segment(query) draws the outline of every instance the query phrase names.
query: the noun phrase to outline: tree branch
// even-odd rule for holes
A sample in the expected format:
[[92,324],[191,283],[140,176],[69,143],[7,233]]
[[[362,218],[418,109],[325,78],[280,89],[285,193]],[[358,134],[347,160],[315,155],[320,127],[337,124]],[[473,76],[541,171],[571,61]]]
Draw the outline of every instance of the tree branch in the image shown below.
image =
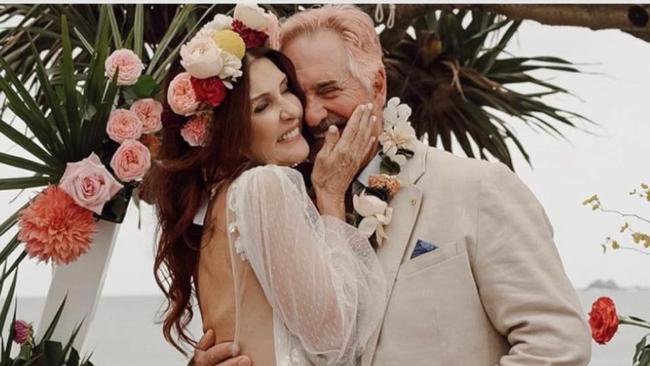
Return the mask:
[[[571,26],[587,27],[593,30],[610,29],[617,29],[650,43],[650,24],[649,19],[650,5],[608,5],[532,4],[481,4],[477,5],[467,4],[401,4],[396,6],[395,23],[393,29],[385,29],[380,36],[382,45],[389,49],[396,45],[416,17],[425,13],[446,8],[476,8],[504,15],[513,20],[533,20],[546,25]],[[361,6],[369,15],[373,16],[375,6]]]

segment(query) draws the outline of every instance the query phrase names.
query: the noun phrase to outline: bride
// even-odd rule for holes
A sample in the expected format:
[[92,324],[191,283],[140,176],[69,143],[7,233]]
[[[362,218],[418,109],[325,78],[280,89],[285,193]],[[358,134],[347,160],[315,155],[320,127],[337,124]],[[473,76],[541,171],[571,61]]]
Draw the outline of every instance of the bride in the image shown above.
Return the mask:
[[[370,336],[380,324],[386,291],[384,276],[370,243],[358,230],[345,222],[345,194],[361,164],[371,153],[374,139],[371,135],[376,119],[367,105],[358,106],[342,134],[333,125],[327,133],[325,145],[316,156],[312,173],[313,201],[299,172],[291,167],[305,160],[310,151],[302,130],[304,96],[298,86],[293,65],[282,53],[254,44],[238,56],[231,33],[244,34],[238,24],[234,32],[216,35],[224,30],[213,31],[209,39],[203,30],[181,49],[181,61],[170,70],[162,143],[158,162],[147,177],[147,193],[156,205],[160,226],[160,237],[155,260],[156,279],[168,300],[162,328],[165,338],[183,354],[182,342],[195,344],[185,329],[193,315],[193,299],[198,302],[204,330],[213,329],[217,342],[233,340],[255,365],[354,365]],[[201,64],[194,56],[198,53],[220,58]],[[209,41],[218,44],[220,52],[209,53]],[[223,64],[219,71],[213,64]]]

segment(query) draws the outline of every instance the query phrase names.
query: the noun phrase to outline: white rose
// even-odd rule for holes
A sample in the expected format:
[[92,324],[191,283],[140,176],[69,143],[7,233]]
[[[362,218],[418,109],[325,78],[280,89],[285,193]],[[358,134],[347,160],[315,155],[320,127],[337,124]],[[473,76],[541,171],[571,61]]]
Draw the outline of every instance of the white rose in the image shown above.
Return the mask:
[[211,37],[215,32],[225,29],[230,29],[232,22],[233,18],[222,14],[217,14],[213,20],[203,26],[199,31],[196,36],[201,37],[207,36]]
[[[223,80],[227,87],[230,89],[233,87],[229,82],[235,82],[237,78],[242,75],[241,67],[242,69],[242,64],[241,60],[237,57],[227,52],[221,52],[221,62],[224,64],[219,74],[219,78]],[[230,86],[228,87],[228,83]]]
[[182,67],[195,78],[203,79],[219,75],[222,72],[223,64],[221,55],[222,51],[214,42],[210,37],[196,36],[189,42],[181,47],[180,51]]
[[268,22],[264,9],[255,4],[238,3],[234,10],[234,18],[240,21],[247,27],[254,30],[259,31],[263,31],[266,29]]

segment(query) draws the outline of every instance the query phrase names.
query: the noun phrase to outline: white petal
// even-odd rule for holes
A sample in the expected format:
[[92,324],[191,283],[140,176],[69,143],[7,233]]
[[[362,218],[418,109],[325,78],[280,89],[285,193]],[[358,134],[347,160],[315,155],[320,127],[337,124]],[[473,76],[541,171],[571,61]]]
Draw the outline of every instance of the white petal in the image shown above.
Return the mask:
[[359,232],[369,238],[376,231],[379,224],[378,220],[374,217],[370,216],[372,217],[367,217],[362,220],[359,224],[358,228]]
[[363,194],[353,196],[353,206],[357,213],[364,217],[372,216],[376,214],[383,214],[388,204],[375,196]]

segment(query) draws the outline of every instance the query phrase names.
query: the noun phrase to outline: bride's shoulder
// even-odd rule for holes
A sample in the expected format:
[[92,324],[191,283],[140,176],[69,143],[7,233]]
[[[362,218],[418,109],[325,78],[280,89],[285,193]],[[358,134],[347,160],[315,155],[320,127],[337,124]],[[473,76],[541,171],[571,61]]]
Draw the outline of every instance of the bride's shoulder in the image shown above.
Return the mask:
[[268,165],[257,166],[247,170],[238,177],[233,184],[239,186],[261,186],[267,189],[272,190],[289,185],[304,189],[304,184],[302,176],[298,171],[292,168],[284,166],[280,166],[272,164],[266,164]]

